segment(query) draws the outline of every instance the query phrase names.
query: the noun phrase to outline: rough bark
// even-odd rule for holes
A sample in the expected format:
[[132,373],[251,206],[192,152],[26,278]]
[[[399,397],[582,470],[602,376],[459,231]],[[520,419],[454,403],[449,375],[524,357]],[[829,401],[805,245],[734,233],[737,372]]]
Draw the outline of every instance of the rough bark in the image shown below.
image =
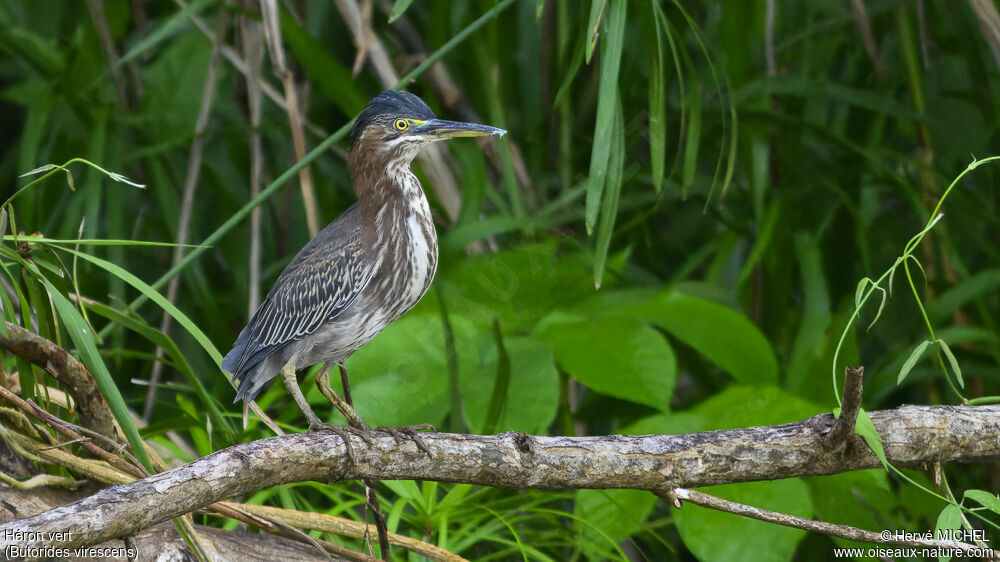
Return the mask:
[[[0,526],[0,547],[10,544],[73,546],[92,544],[133,534],[158,523],[228,497],[246,494],[278,484],[311,480],[325,482],[346,479],[406,479],[457,482],[516,489],[632,488],[660,492],[673,488],[829,474],[881,466],[878,460],[855,434],[845,446],[832,450],[822,445],[835,420],[828,413],[790,424],[678,435],[579,437],[540,437],[511,432],[493,436],[430,434],[421,436],[432,455],[421,453],[412,441],[399,441],[385,434],[372,434],[370,444],[352,436],[355,464],[347,463],[341,438],[329,431],[288,435],[233,446],[180,467],[127,484],[111,487],[75,503]],[[974,407],[910,406],[870,413],[891,462],[899,466],[922,467],[929,463],[968,462],[1000,459],[1000,405]]]
[[[203,543],[211,548],[216,560],[239,560],[243,562],[262,562],[275,560],[320,561],[329,562],[331,558],[318,551],[314,546],[290,539],[262,533],[229,532],[216,528],[195,525]],[[0,521],[6,522],[43,512],[93,493],[94,489],[71,492],[40,487],[28,490],[18,490],[0,486]],[[194,560],[189,547],[170,522],[164,522],[143,531],[134,537],[135,560]],[[125,551],[126,545],[122,540],[114,539],[94,546],[103,550],[102,556],[79,556],[55,557],[70,562],[83,561],[94,562],[129,561]],[[11,560],[23,558],[18,552],[2,551],[0,558]]]
[[66,387],[73,398],[80,416],[80,424],[109,438],[122,440],[116,429],[111,411],[100,392],[90,372],[70,354],[53,342],[10,322],[6,322],[7,336],[0,335],[0,348],[20,357],[44,369],[62,383]]

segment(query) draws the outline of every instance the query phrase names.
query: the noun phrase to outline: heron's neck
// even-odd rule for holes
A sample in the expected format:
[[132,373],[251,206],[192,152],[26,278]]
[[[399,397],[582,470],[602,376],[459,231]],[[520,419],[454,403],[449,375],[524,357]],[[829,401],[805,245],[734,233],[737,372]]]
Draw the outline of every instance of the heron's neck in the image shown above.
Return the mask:
[[414,305],[426,291],[435,275],[438,258],[437,238],[427,200],[419,182],[410,169],[408,161],[404,164],[384,166],[352,166],[354,186],[360,202],[362,222],[362,242],[366,248],[374,248],[378,265],[373,282],[380,290],[383,300],[391,305],[387,310],[394,319]]
[[411,218],[421,223],[434,236],[433,224],[428,203],[420,183],[409,167],[409,160],[400,160],[388,163],[376,162],[350,162],[354,187],[360,203],[362,218],[362,235],[369,247],[395,246],[409,242],[411,229],[407,224]]

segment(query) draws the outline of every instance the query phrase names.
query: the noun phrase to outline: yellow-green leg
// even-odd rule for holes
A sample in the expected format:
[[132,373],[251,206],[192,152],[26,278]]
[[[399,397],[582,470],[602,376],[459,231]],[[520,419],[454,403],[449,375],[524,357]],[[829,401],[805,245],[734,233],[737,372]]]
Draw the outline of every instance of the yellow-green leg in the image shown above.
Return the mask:
[[318,417],[308,404],[299,386],[297,379],[295,366],[296,358],[292,357],[281,370],[281,375],[283,383],[286,389],[298,406],[300,410],[306,417],[310,425],[322,423]]
[[[316,382],[320,391],[346,418],[350,426],[359,429],[370,430],[369,426],[356,412],[350,402],[350,394],[346,370],[343,365],[339,365],[340,373],[347,400],[340,397],[331,387],[329,381],[329,375],[332,368],[332,364],[327,364],[317,376]],[[421,438],[417,435],[417,431],[436,431],[435,427],[427,423],[418,425],[401,427],[380,426],[375,429],[391,434],[398,442],[404,437],[413,441],[419,449],[430,456],[430,452]]]
[[[344,416],[350,426],[362,430],[371,430],[368,425],[355,411],[351,404],[339,396],[332,388],[329,381],[329,376],[334,363],[326,363],[316,378],[316,384],[320,391]],[[342,370],[342,378],[346,378],[344,372]]]

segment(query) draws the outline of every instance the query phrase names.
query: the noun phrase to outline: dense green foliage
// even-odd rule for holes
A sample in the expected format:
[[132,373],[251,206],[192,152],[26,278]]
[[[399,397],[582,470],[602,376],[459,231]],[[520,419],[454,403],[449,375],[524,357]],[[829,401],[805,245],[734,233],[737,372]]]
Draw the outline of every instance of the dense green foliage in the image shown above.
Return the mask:
[[[463,199],[454,222],[417,164],[439,223],[441,258],[438,278],[421,304],[348,361],[358,412],[374,425],[430,423],[451,431],[572,434],[675,433],[789,422],[834,409],[844,364],[866,365],[864,408],[871,410],[907,403],[950,404],[1000,393],[1000,167],[986,163],[967,174],[946,195],[941,218],[915,248],[906,242],[924,229],[953,178],[1000,146],[1000,48],[979,26],[989,18],[963,2],[866,2],[863,17],[846,2],[778,2],[773,21],[773,60],[768,61],[766,2],[546,1],[416,1],[391,25],[376,1],[371,24],[402,75],[436,52],[453,83],[422,73],[408,86],[444,118],[481,121],[510,131],[489,149],[465,139],[447,145]],[[188,15],[176,3],[107,1],[97,18],[83,4],[0,0],[0,177],[19,188],[34,178],[13,179],[28,170],[81,157],[147,186],[137,190],[81,163],[71,165],[73,193],[58,174],[19,193],[6,219],[18,231],[58,239],[121,239],[119,245],[34,244],[22,255],[9,236],[2,248],[4,315],[74,350],[93,371],[110,403],[142,412],[148,389],[131,381],[149,378],[158,344],[168,369],[143,436],[183,460],[271,433],[253,418],[245,431],[218,362],[248,318],[250,135],[245,77],[220,57],[187,241],[211,246],[186,249],[169,337],[157,330],[166,302],[149,285],[163,292],[174,249],[130,243],[176,241],[184,182],[219,14],[260,21],[260,13],[213,0],[191,2]],[[692,507],[676,511],[644,491],[519,492],[432,483],[384,482],[382,497],[390,528],[435,543],[469,559],[672,558],[779,560],[826,558],[841,541]],[[711,493],[778,511],[871,529],[933,530],[945,502],[885,470],[717,487]],[[281,32],[304,95],[303,114],[345,149],[344,126],[382,86],[366,68],[351,78],[357,48],[333,1],[282,2]],[[295,161],[286,110],[265,98],[260,127],[269,195],[261,204],[262,292],[309,236],[297,176],[285,172]],[[361,518],[358,483],[290,485],[257,493],[247,500]],[[324,151],[310,163],[321,220],[330,220],[355,200],[342,151]],[[944,468],[952,500],[968,489],[996,490],[996,473],[974,465]],[[257,400],[285,428],[302,431],[304,420],[278,383]],[[48,375],[6,356],[2,366],[25,383]],[[111,72],[100,29],[105,28],[121,61]],[[307,397],[321,414],[331,410],[309,381]],[[308,150],[328,139],[307,128]],[[904,472],[918,484],[934,488],[927,474]],[[283,90],[265,62],[262,76],[277,91]],[[242,56],[231,28],[224,38]],[[997,528],[970,515],[976,527]]]

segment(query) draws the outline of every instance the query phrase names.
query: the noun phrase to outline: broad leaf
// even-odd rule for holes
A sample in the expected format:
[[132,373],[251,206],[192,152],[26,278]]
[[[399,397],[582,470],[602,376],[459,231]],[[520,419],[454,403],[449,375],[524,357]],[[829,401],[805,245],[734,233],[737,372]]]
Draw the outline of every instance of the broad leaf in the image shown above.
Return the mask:
[[596,392],[651,406],[660,410],[667,410],[676,380],[676,361],[669,343],[656,330],[635,320],[607,317],[592,320],[572,319],[564,315],[554,315],[543,321],[534,337],[551,345],[560,366],[572,376]]

